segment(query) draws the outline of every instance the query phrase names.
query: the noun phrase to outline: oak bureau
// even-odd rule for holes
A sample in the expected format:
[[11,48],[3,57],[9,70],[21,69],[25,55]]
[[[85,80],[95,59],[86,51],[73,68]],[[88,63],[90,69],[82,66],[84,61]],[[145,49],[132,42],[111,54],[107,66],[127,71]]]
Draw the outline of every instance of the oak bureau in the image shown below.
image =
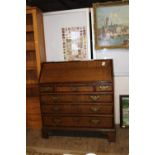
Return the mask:
[[114,109],[114,94],[113,71],[113,63],[111,59],[107,59],[105,60],[99,60],[79,61],[57,62],[46,62],[42,64],[42,66],[39,83],[41,111],[43,127],[42,128],[42,134],[44,138],[48,138],[49,132],[57,130],[68,131],[91,131],[100,132],[104,133],[110,142],[115,142],[115,132]]

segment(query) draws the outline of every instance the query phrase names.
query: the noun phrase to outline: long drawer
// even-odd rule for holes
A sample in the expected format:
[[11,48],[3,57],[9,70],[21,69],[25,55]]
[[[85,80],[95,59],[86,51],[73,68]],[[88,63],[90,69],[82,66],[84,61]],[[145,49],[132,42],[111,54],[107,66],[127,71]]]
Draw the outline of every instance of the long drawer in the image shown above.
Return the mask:
[[100,95],[92,94],[59,94],[53,95],[55,94],[52,94],[48,95],[41,95],[41,102],[44,104],[60,103],[65,102],[70,102],[74,103],[81,102],[113,102],[113,95],[111,94],[98,94]]
[[56,127],[54,126],[61,127],[81,127],[98,128],[112,128],[113,126],[113,117],[111,116],[102,116],[92,117],[94,116],[88,117],[89,116],[83,117],[79,117],[75,116],[73,117],[65,116],[59,117],[61,116],[43,116],[43,120],[44,126],[50,127],[51,126]]
[[113,106],[111,105],[106,105],[96,104],[88,105],[90,104],[84,105],[86,104],[82,105],[76,105],[78,104],[73,105],[69,104],[65,105],[61,105],[60,104],[56,105],[42,105],[42,113],[47,114],[51,114],[49,113],[56,114],[84,114],[82,115],[89,114],[113,114]]

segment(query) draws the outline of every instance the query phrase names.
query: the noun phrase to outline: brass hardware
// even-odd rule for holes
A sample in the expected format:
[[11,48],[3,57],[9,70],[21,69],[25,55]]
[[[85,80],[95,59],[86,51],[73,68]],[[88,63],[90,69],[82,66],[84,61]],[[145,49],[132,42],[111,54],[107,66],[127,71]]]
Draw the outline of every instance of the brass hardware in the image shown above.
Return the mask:
[[109,86],[100,86],[98,87],[102,90],[105,90],[109,88]]
[[99,111],[99,107],[90,107],[90,109],[94,112],[95,112]]
[[90,96],[90,98],[94,101],[96,101],[101,97],[97,95],[92,95],[94,96]]
[[55,124],[60,124],[61,123],[61,119],[57,118],[54,118],[53,120]]
[[92,119],[91,122],[92,123],[96,125],[100,123],[100,120],[98,119]]

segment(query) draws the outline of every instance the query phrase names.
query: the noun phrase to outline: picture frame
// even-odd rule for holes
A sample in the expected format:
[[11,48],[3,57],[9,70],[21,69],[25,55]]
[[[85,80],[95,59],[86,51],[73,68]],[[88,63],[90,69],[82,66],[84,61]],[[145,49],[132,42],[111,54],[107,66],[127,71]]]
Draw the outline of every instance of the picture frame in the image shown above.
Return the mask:
[[75,27],[71,26],[73,27],[63,27],[62,30],[62,35],[63,47],[64,59],[65,61],[82,60],[86,60],[88,55],[87,50],[88,50],[87,47],[87,42],[86,37],[87,39],[86,33],[87,29],[86,31],[86,26],[73,26]]
[[[47,12],[43,14],[44,20],[44,31],[46,43],[45,48],[46,46],[46,53],[47,61],[74,61],[91,60],[91,49],[90,28],[90,23],[89,25],[90,19],[89,12],[89,8],[79,8],[81,9],[76,9],[60,11],[52,12]],[[78,30],[77,31],[78,27],[80,30],[82,27],[82,32],[80,32],[80,39],[79,36],[77,40],[75,40],[75,37],[71,38],[70,37],[70,30],[73,32],[77,32]],[[72,51],[74,52],[69,52],[70,48],[75,50]],[[83,53],[87,55],[83,56]],[[72,29],[76,29],[75,31]],[[55,36],[54,40],[53,36]],[[67,18],[67,23],[66,21]]]
[[93,4],[94,18],[94,23],[95,49],[98,50],[106,48],[128,48],[129,46],[129,2],[127,1],[123,2],[113,2],[99,3],[95,3]]
[[124,128],[128,128],[129,126],[129,95],[120,95],[120,127]]

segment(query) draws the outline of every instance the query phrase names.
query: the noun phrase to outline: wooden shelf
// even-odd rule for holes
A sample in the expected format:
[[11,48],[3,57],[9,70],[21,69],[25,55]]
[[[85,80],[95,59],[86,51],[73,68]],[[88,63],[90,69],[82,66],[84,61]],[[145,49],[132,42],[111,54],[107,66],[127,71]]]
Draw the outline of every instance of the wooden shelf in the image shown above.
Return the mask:
[[26,32],[33,32],[33,26],[31,25],[26,25]]
[[27,128],[40,129],[42,125],[41,119],[41,115],[39,114],[31,114],[27,113],[26,116],[26,126]]
[[34,61],[27,61],[26,64],[26,70],[36,70],[36,62]]
[[27,41],[26,44],[26,50],[33,51],[31,50],[35,50],[35,45],[33,41]]
[[27,71],[36,69],[36,66],[30,65],[26,65],[26,69]]
[[30,87],[26,87],[26,97],[38,97],[39,95],[39,88],[36,84],[35,88],[34,86]]
[[40,114],[40,105],[39,102],[40,104],[39,98],[35,97],[27,97],[26,102],[27,115],[28,114]]

